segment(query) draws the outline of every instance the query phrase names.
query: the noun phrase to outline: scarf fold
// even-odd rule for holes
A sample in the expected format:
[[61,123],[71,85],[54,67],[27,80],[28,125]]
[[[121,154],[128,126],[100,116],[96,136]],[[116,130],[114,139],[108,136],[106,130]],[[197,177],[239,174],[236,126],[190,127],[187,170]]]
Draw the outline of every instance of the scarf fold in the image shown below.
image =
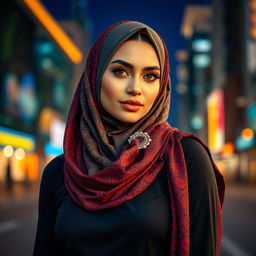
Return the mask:
[[[183,137],[192,137],[202,144],[208,153],[214,168],[219,194],[219,199],[217,237],[217,249],[219,253],[222,232],[221,211],[224,195],[224,183],[223,178],[213,161],[208,148],[196,135],[179,132],[177,128],[173,128],[166,122],[169,110],[170,100],[170,86],[168,54],[165,45],[160,36],[148,26],[139,22],[123,21],[108,28],[99,38],[94,45],[89,54],[86,67],[78,86],[73,99],[68,117],[64,139],[64,176],[66,188],[74,201],[82,207],[88,210],[99,210],[111,208],[119,205],[126,201],[131,199],[144,192],[152,183],[163,168],[168,168],[168,179],[172,216],[170,255],[179,256],[189,255],[189,200],[187,170],[181,143]],[[99,101],[100,83],[104,69],[114,52],[128,37],[141,30],[145,30],[155,47],[161,68],[161,81],[160,92],[152,108],[147,115],[137,122],[127,127],[107,114],[102,112]],[[148,132],[152,140],[149,146],[142,150],[138,150],[139,140],[135,139],[129,144],[126,139],[136,131]],[[108,133],[105,129],[104,124],[105,119],[116,129],[112,131],[112,138],[115,143],[111,143]],[[111,41],[114,45],[109,46]],[[115,37],[115,41],[110,40]]]

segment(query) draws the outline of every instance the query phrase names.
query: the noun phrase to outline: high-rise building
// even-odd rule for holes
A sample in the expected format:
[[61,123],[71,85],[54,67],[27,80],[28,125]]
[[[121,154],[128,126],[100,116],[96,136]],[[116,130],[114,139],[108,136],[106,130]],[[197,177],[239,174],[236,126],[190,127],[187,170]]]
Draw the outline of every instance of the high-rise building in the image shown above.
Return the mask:
[[[182,34],[188,39],[188,58],[187,63],[188,75],[187,84],[188,98],[187,103],[190,110],[190,124],[192,131],[196,133],[204,139],[208,144],[212,152],[214,153],[218,163],[225,175],[231,179],[256,181],[256,149],[255,145],[256,117],[255,77],[256,71],[256,0],[241,1],[243,0],[228,1],[214,0],[212,6],[189,6],[185,9],[184,18],[182,26]],[[196,113],[197,114],[197,122],[192,123]],[[200,124],[199,120],[203,120]]]
[[[187,71],[186,88],[186,92],[181,95],[181,100],[185,97],[186,99],[184,103],[188,111],[186,117],[188,123],[189,131],[198,135],[205,141],[207,141],[207,123],[206,119],[207,115],[206,97],[212,85],[212,79],[210,71],[211,63],[211,54],[212,45],[210,37],[211,27],[210,21],[212,18],[212,9],[208,6],[188,6],[185,8],[181,31],[182,35],[186,38],[188,47],[187,52],[187,61],[183,64]],[[182,116],[183,112],[179,115]]]
[[0,30],[0,149],[0,170],[0,184],[10,180],[19,182],[28,181],[36,181],[40,176],[42,168],[51,157],[62,152],[62,140],[67,114],[74,90],[80,78],[84,65],[85,60],[84,56],[88,53],[89,32],[85,25],[85,21],[81,17],[75,7],[77,1],[73,1],[72,15],[64,21],[57,21],[39,0],[25,1],[5,1],[1,7],[0,12],[2,23]]

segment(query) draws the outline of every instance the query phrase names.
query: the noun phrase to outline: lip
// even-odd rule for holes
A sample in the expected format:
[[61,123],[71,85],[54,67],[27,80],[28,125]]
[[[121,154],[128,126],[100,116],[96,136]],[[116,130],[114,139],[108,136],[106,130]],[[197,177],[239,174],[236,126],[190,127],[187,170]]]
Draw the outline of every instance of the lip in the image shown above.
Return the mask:
[[127,111],[131,112],[135,112],[139,110],[141,106],[139,105],[135,105],[131,104],[121,103],[123,108]]
[[142,106],[144,105],[140,102],[138,101],[128,100],[126,101],[120,101],[120,103],[129,105],[138,106]]
[[141,106],[143,106],[143,104],[141,102],[132,100],[127,100],[125,101],[120,101],[120,104],[121,102],[123,108],[128,111],[134,112],[138,111]]

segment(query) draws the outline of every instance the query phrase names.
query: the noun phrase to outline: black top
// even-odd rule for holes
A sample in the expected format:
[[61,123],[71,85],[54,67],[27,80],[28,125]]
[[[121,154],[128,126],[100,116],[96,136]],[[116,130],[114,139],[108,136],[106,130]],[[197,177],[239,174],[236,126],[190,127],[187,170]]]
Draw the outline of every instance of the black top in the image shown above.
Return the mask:
[[[89,211],[82,208],[73,201],[67,191],[64,184],[63,168],[64,156],[60,155],[49,163],[44,170],[41,183],[39,202],[39,216],[34,251],[34,256],[68,255],[77,256],[155,256],[164,255],[169,256],[171,224],[171,207],[167,182],[167,170],[163,169],[150,187],[136,197],[123,203],[116,207],[98,211]],[[206,255],[211,256],[216,255],[216,230],[218,193],[213,168],[207,153],[200,143],[191,138],[184,138],[182,142],[188,172],[190,221],[190,256]]]

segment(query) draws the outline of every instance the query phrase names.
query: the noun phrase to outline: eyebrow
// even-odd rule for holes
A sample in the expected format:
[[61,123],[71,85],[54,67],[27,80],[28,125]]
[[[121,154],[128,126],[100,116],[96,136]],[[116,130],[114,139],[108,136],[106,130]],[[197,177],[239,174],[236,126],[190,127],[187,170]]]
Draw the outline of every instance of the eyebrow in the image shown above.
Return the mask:
[[[116,60],[110,63],[111,64],[118,63],[123,65],[129,68],[135,69],[133,68],[135,67],[131,64],[123,60],[119,59]],[[152,70],[159,70],[160,72],[160,68],[157,66],[147,66],[149,67],[145,67],[144,66],[143,71]]]

